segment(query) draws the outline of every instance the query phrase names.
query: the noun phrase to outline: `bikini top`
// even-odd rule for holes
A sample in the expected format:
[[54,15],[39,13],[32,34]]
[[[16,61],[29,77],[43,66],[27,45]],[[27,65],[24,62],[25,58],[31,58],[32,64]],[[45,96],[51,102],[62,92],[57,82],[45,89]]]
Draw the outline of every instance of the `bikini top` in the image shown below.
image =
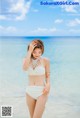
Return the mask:
[[44,75],[45,73],[45,66],[44,68],[43,64],[39,64],[41,65],[36,66],[34,70],[31,65],[28,69],[28,75]]

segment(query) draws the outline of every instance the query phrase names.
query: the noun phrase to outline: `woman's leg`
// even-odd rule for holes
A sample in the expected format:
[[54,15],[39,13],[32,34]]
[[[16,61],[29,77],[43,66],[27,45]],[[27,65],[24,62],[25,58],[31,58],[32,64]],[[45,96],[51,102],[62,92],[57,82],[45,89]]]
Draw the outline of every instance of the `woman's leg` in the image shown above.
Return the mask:
[[28,107],[30,115],[31,118],[33,118],[34,109],[35,109],[36,100],[31,97],[27,94],[26,95],[26,100]]
[[44,111],[46,102],[48,97],[47,95],[41,95],[37,100],[34,112],[33,117],[34,118],[41,118]]

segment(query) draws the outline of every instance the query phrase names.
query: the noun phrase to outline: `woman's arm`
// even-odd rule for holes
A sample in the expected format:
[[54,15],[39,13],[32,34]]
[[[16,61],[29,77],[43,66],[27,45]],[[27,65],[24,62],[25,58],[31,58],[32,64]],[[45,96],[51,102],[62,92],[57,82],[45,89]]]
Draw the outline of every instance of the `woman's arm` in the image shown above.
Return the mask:
[[25,72],[28,68],[30,63],[31,55],[34,49],[37,44],[35,42],[31,42],[33,43],[30,43],[28,52],[26,57],[24,58],[23,63],[23,70],[25,70]]
[[24,58],[23,63],[23,70],[25,70],[25,72],[28,68],[30,63],[31,54],[32,53],[28,51],[27,56]]
[[46,84],[50,84],[50,63],[49,59],[46,59],[45,62],[45,72],[46,80]]
[[45,59],[45,76],[46,82],[45,87],[43,91],[44,95],[45,94],[49,93],[50,89],[50,61],[47,59]]

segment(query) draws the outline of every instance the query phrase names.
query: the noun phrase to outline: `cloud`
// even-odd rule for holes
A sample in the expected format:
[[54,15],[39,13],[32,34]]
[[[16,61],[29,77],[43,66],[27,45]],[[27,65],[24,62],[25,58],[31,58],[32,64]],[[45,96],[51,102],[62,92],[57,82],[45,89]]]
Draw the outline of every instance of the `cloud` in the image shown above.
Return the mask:
[[71,6],[67,5],[69,6],[62,6],[63,9],[67,12],[77,13],[77,10],[73,7],[75,6]]
[[56,32],[58,30],[55,28],[49,28],[51,29],[45,28],[38,28],[30,32],[32,33],[39,34],[37,33],[42,34],[48,34]]
[[75,19],[70,21],[68,25],[68,26],[73,27],[79,25],[80,25],[80,19],[76,18]]
[[33,12],[39,12],[39,10],[37,9],[32,9]]
[[2,26],[0,26],[0,31],[6,33],[12,33],[17,31],[16,27],[10,26],[6,27]]
[[69,32],[73,33],[76,34],[74,33],[79,33],[80,35],[80,29],[70,29]]
[[57,19],[53,22],[58,23],[62,23],[64,21],[61,19]]
[[6,16],[4,15],[0,15],[0,20],[6,20]]
[[[1,10],[1,16],[6,18],[4,20],[6,19],[15,20],[23,20],[26,16],[26,15],[28,12],[29,11],[32,0],[16,0],[18,1],[14,0],[10,0],[12,1],[6,0],[5,0],[2,5]],[[5,1],[7,4],[8,5],[5,5]],[[2,18],[1,17],[1,19],[2,19]]]
[[[71,13],[78,13],[78,12],[80,9],[79,5],[61,5],[60,7],[65,11]],[[64,2],[62,1],[67,2],[65,1],[69,2],[68,0],[59,0],[57,1],[59,2]],[[77,2],[78,2],[79,4],[80,0],[74,0],[70,2]],[[55,0],[52,1],[56,1],[58,0]]]
[[80,2],[80,0],[72,0],[75,2]]

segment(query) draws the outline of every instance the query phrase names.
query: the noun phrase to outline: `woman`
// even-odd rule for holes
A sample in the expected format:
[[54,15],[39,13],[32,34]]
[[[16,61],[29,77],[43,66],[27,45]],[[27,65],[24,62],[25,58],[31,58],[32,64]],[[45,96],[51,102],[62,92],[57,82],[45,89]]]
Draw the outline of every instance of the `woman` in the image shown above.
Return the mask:
[[26,70],[28,71],[29,83],[26,89],[26,99],[30,114],[30,118],[41,118],[44,110],[45,109],[45,105],[47,100],[50,89],[50,64],[49,59],[45,58],[41,56],[43,54],[44,50],[44,46],[42,41],[40,40],[34,40],[29,44],[28,48],[28,52],[27,55],[24,59],[23,64],[23,68],[26,72]]

